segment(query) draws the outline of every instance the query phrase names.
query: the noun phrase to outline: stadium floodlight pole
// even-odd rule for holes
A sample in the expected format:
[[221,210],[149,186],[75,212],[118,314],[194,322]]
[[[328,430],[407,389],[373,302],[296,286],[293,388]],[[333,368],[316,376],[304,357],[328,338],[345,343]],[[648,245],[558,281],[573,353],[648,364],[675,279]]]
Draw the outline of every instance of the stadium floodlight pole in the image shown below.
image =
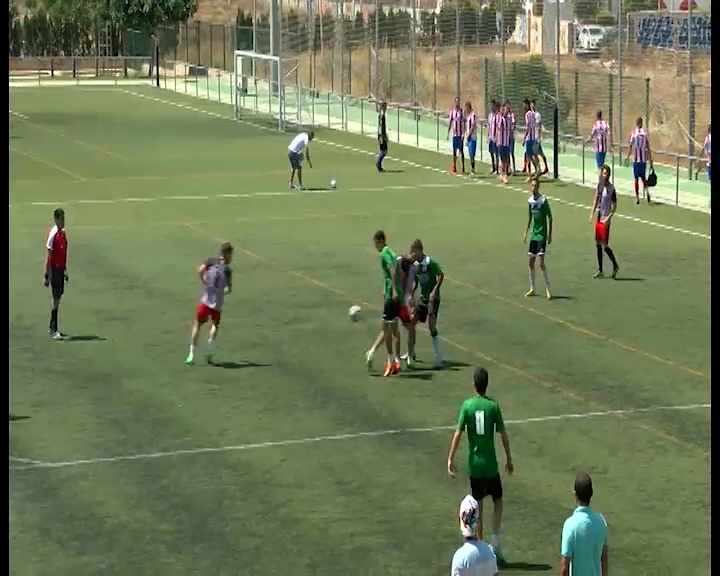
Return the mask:
[[618,111],[618,120],[616,133],[618,138],[617,144],[618,156],[618,165],[622,165],[622,148],[623,142],[622,115],[623,75],[623,62],[622,39],[622,24],[623,0],[617,0],[617,15],[616,15],[618,26],[617,44],[618,62],[618,84],[619,102],[617,107]]
[[461,63],[460,30],[460,0],[456,0],[455,5],[455,29],[456,51],[456,76],[455,80],[456,88],[456,98],[461,98],[461,73],[460,69]]
[[[281,33],[279,0],[270,0],[270,56],[280,57],[280,41]],[[271,94],[277,96],[280,84],[279,67],[277,62],[271,62]]]
[[379,42],[379,8],[380,10],[379,0],[375,0],[375,10],[374,14],[375,18],[374,29],[374,47],[375,51],[374,58],[374,88],[373,92],[376,98],[383,98],[379,93],[379,49],[380,51]]
[[[687,17],[688,27],[687,66],[687,88],[688,126],[688,163],[689,175],[691,176],[693,164],[692,158],[695,152],[693,138],[695,125],[694,108],[693,66],[692,53],[692,30],[693,0],[689,0],[688,5]],[[649,125],[644,128],[649,131]]]
[[561,13],[560,4],[561,0],[555,0],[556,8],[555,45],[555,50],[556,54],[555,63],[556,70],[555,75],[555,93],[553,113],[553,178],[559,179],[559,113],[560,91],[561,72],[560,63],[560,54],[561,44],[560,40],[561,30]]

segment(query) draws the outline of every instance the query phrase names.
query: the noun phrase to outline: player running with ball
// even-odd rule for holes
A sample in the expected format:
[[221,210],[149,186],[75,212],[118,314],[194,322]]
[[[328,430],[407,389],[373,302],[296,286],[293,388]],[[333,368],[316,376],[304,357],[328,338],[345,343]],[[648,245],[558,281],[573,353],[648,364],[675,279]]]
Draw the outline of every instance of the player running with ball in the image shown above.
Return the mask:
[[539,177],[534,177],[531,181],[531,194],[528,200],[528,219],[523,241],[524,243],[532,224],[532,230],[528,250],[528,260],[530,287],[525,296],[530,297],[535,295],[535,261],[539,258],[539,266],[542,272],[547,300],[552,298],[548,273],[545,263],[545,256],[547,247],[552,241],[553,218],[548,199],[539,192]]
[[194,359],[199,337],[200,327],[209,320],[211,324],[205,355],[207,363],[212,363],[215,341],[217,337],[225,295],[230,293],[232,289],[232,274],[229,265],[232,261],[233,249],[231,243],[223,243],[217,256],[208,259],[198,268],[197,273],[203,285],[203,291],[200,302],[197,306],[195,319],[193,323],[189,353],[185,360],[185,364],[190,365],[194,364]]
[[444,274],[439,263],[425,254],[421,240],[417,239],[412,244],[410,249],[412,257],[417,266],[415,274],[421,293],[420,300],[414,311],[415,322],[427,323],[431,338],[435,367],[442,367],[444,363],[440,348],[437,327],[437,322],[440,303],[440,289],[444,280]]

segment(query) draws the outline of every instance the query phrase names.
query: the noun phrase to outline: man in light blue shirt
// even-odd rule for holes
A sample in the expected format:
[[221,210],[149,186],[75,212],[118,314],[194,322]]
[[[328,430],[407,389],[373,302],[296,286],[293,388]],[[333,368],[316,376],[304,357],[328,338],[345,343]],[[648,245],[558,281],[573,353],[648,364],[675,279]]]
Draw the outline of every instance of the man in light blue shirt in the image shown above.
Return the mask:
[[574,490],[577,506],[570,517],[564,523],[562,533],[560,571],[561,576],[608,576],[608,564],[607,525],[603,516],[590,508],[590,502],[593,495],[592,481],[588,474],[579,474],[575,480]]
[[497,559],[493,550],[489,545],[477,537],[477,531],[481,513],[480,505],[470,494],[462,500],[458,516],[460,521],[460,530],[465,542],[453,556],[451,568],[451,576],[498,576]]

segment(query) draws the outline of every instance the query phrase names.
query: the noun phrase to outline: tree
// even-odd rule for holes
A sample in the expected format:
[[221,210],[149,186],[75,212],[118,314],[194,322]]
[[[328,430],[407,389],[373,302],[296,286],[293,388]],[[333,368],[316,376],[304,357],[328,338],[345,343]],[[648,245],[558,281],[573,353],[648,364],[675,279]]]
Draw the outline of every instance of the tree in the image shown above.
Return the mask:
[[574,0],[576,16],[580,22],[587,23],[594,22],[599,9],[598,0]]
[[615,23],[615,19],[613,15],[608,11],[604,10],[600,10],[597,14],[595,20],[596,24],[603,26],[613,26]]
[[110,14],[126,27],[145,31],[154,35],[160,25],[172,25],[186,21],[197,11],[197,0],[108,0],[107,4],[110,8]]
[[437,31],[437,25],[436,14],[432,11],[423,10],[420,14],[420,31],[422,40],[420,41],[425,45],[434,45],[436,41]]

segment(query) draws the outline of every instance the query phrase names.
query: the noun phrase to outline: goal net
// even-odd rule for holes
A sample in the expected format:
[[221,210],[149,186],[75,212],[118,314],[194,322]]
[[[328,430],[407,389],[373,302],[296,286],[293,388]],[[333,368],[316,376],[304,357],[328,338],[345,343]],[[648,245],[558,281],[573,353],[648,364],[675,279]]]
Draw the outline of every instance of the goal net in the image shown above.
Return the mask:
[[283,132],[289,126],[303,125],[303,111],[302,92],[298,74],[299,63],[297,59],[280,57],[249,51],[235,50],[234,55],[234,80],[233,101],[235,119],[241,119],[265,122]]

